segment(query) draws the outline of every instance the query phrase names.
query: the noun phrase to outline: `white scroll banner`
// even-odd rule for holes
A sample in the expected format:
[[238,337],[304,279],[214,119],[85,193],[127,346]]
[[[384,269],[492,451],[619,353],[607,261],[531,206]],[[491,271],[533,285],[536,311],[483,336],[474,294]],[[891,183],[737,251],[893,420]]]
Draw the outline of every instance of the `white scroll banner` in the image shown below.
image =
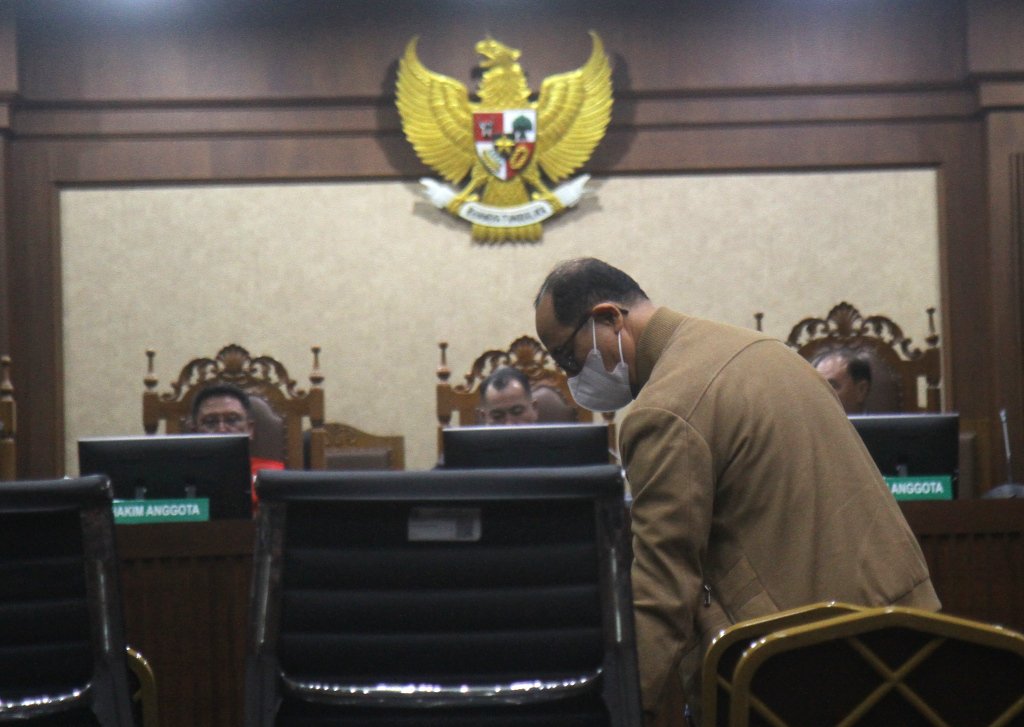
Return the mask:
[[[470,222],[491,227],[508,228],[523,226],[543,221],[554,214],[554,209],[548,201],[536,200],[526,204],[513,207],[499,207],[473,202],[464,203],[459,210],[459,216]],[[565,208],[572,207],[579,201],[590,175],[584,174],[555,188],[552,193]],[[455,188],[428,178],[423,178],[424,193],[433,204],[439,208],[444,208],[457,194]]]
[[464,204],[459,211],[459,216],[470,222],[491,227],[508,228],[523,226],[539,222],[553,215],[553,207],[547,201],[536,201],[514,207],[498,207],[472,202]]

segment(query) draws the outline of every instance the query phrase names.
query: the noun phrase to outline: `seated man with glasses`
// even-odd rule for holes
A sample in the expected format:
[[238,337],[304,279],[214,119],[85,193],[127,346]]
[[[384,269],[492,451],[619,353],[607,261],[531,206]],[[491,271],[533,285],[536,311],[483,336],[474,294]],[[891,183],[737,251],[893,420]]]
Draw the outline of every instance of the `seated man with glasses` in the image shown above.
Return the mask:
[[535,424],[538,420],[538,405],[532,398],[529,378],[520,370],[510,366],[497,369],[482,381],[479,388],[480,406],[478,410],[480,423],[484,425],[493,426]]
[[[195,432],[202,434],[247,434],[252,438],[255,428],[255,422],[252,415],[252,405],[248,395],[237,387],[226,384],[218,384],[203,389],[195,396],[192,406],[192,419]],[[262,469],[284,470],[284,462],[255,457],[250,457],[253,482],[258,471]],[[256,502],[255,489],[253,492],[253,505],[255,510]]]

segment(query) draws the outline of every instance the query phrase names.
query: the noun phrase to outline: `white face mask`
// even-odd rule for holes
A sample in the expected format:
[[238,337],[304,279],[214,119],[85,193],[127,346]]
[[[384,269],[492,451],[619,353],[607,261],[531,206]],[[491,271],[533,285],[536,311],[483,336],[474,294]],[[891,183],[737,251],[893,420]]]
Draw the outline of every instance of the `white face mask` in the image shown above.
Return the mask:
[[596,321],[593,325],[593,348],[589,353],[579,374],[568,379],[568,385],[571,393],[577,404],[592,411],[601,412],[615,411],[629,404],[633,399],[629,381],[628,366],[624,361],[621,340],[621,330],[618,335],[620,361],[612,372],[606,371],[602,356],[596,345]]

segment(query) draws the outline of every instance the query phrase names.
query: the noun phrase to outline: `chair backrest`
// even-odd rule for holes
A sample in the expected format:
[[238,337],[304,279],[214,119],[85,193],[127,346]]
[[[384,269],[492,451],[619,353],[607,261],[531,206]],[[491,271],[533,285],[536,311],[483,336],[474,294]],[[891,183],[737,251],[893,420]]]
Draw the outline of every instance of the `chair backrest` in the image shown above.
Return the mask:
[[[440,365],[437,370],[438,453],[444,451],[440,431],[452,425],[452,414],[458,411],[459,425],[464,426],[477,424],[477,412],[480,405],[479,384],[489,375],[499,368],[511,366],[520,370],[530,379],[532,389],[547,387],[557,392],[565,403],[575,411],[574,421],[582,423],[594,422],[594,412],[583,408],[574,402],[568,387],[566,375],[554,363],[538,340],[525,335],[512,342],[507,350],[489,350],[480,355],[474,362],[469,372],[464,377],[464,382],[452,386],[449,382],[451,371],[447,364],[448,342],[440,342]],[[601,414],[609,426],[609,445],[612,450],[617,450],[614,416],[613,412]]]
[[[912,340],[904,335],[900,326],[887,317],[880,315],[865,317],[851,304],[843,302],[833,307],[825,318],[806,318],[793,326],[786,343],[796,349],[806,360],[813,362],[832,351],[848,350],[867,360],[871,367],[872,385],[866,404],[868,413],[941,411],[941,355],[934,323],[934,308],[928,308],[929,328],[925,351],[911,347]],[[918,401],[918,380],[924,378],[927,403],[922,407]]]
[[738,623],[723,631],[714,639],[705,656],[702,672],[702,695],[701,704],[703,712],[702,723],[705,727],[729,727],[729,703],[733,689],[733,676],[736,665],[743,654],[751,645],[764,636],[779,630],[827,619],[863,610],[862,607],[834,602],[826,602],[806,606]]
[[115,552],[110,484],[105,475],[71,479],[0,483],[0,722],[68,712],[103,727],[129,727],[132,722],[120,601],[119,571]]
[[498,724],[591,725],[641,725],[621,470],[609,464],[594,467],[522,470],[330,473],[262,472],[256,481],[259,499],[246,695],[246,725],[266,727],[303,715],[355,720],[364,725],[414,724],[485,726]]
[[[220,350],[214,358],[197,358],[185,364],[168,392],[157,393],[158,380],[154,372],[155,351],[147,351],[148,371],[144,381],[146,389],[143,394],[143,424],[147,434],[156,434],[162,420],[167,434],[189,431],[192,402],[197,393],[210,385],[231,384],[262,400],[272,411],[268,417],[261,402],[256,402],[253,408],[257,423],[253,453],[258,457],[256,444],[264,437],[260,452],[283,452],[283,460],[289,469],[303,468],[303,419],[309,419],[311,435],[311,469],[324,469],[324,412],[323,377],[319,368],[319,347],[312,347],[314,361],[308,391],[299,389],[283,364],[269,356],[252,357],[244,347],[232,344]],[[259,433],[262,425],[272,429],[274,414],[283,420],[283,441],[280,445],[266,440],[270,432]]]
[[350,425],[329,421],[325,426],[326,435],[325,454],[325,469],[332,471],[373,470],[405,470],[404,436],[387,436],[370,434]]
[[730,713],[732,727],[745,727],[752,722],[776,725],[975,725],[993,727],[1024,723],[1024,636],[1001,628],[929,612],[892,607],[865,611],[775,632],[749,647],[735,668]]
[[547,384],[541,384],[533,388],[532,399],[537,406],[538,418],[538,424],[579,423],[579,408],[564,397],[563,393]]
[[11,359],[7,356],[1,356],[0,361],[0,481],[14,480],[16,476],[16,404],[14,398],[14,389],[10,377]]

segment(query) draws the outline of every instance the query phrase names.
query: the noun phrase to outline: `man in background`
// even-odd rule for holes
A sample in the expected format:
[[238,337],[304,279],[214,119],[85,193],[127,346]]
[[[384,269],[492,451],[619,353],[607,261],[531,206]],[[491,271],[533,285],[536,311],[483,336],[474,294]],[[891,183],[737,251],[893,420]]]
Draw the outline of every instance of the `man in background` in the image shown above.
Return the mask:
[[[226,384],[219,384],[202,389],[195,397],[192,404],[192,418],[194,431],[201,434],[248,434],[251,441],[256,425],[252,413],[252,404],[248,395],[238,387]],[[272,469],[281,470],[285,468],[283,462],[264,458],[250,457],[251,471],[253,482],[260,469]],[[254,511],[257,503],[254,487],[252,494]]]
[[478,411],[478,419],[482,425],[495,426],[533,424],[538,422],[538,407],[532,398],[529,378],[521,371],[515,367],[507,366],[496,370],[482,381],[479,388],[480,404]]
[[629,275],[599,260],[586,258],[560,263],[547,277],[535,301],[537,334],[556,363],[570,376],[569,387],[577,404],[594,411],[613,411],[634,403],[621,425],[620,450],[634,499],[631,510],[634,553],[632,576],[644,718],[647,724],[682,725],[683,715],[676,698],[681,688],[700,725],[701,662],[713,636],[731,624],[830,599],[865,606],[901,605],[936,610],[939,606],[921,549],[885,483],[827,383],[804,359],[782,342],[759,333],[658,308]]
[[865,412],[867,398],[870,393],[872,377],[869,361],[855,355],[852,351],[842,349],[837,351],[825,354],[817,359],[814,365],[820,374],[825,377],[837,394],[842,405],[847,414],[861,414]]

